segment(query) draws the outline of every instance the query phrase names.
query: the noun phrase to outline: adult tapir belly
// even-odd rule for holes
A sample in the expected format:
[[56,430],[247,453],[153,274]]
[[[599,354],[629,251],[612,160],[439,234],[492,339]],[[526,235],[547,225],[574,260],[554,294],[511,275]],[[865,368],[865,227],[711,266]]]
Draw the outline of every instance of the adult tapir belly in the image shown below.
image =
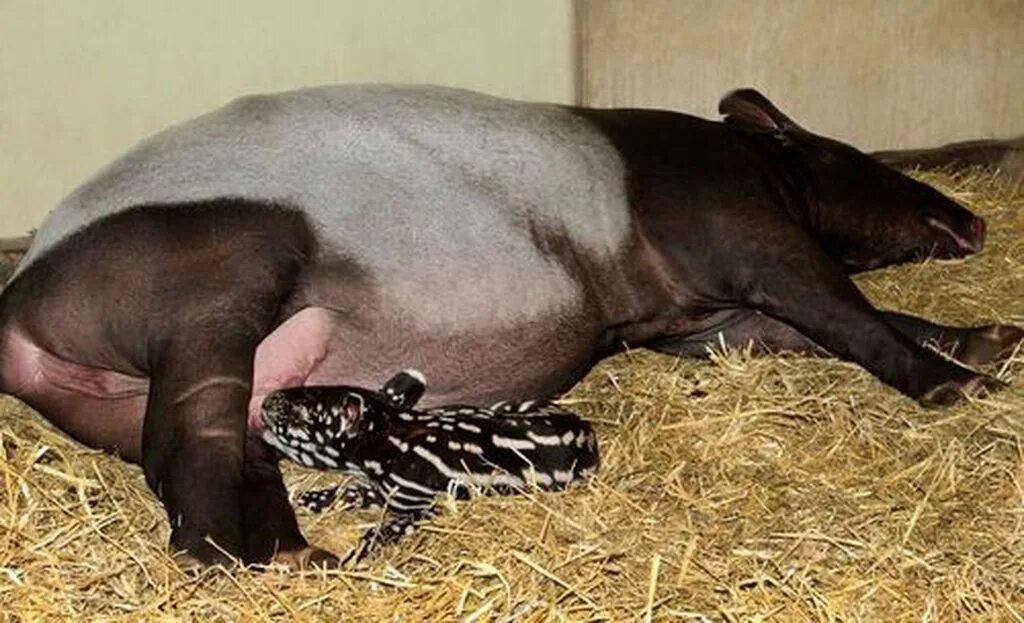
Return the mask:
[[[163,272],[158,266],[132,278],[137,282],[110,285],[123,276],[117,265],[70,268],[73,263],[144,263],[151,259],[143,237],[121,236],[118,247],[106,254],[87,253],[91,232],[131,210],[180,211],[186,219],[196,207],[237,211],[268,203],[301,212],[317,246],[256,354],[251,414],[267,392],[286,386],[339,383],[374,386],[397,369],[416,366],[433,380],[427,402],[475,401],[551,394],[576,380],[594,358],[613,311],[595,291],[608,292],[621,277],[613,268],[634,236],[625,195],[623,165],[615,148],[586,122],[557,106],[522,104],[445,88],[325,87],[271,96],[248,96],[212,113],[172,128],[144,142],[74,192],[47,217],[11,283],[32,279],[41,262],[53,287],[44,298],[54,308],[81,311],[116,289],[157,288]],[[95,428],[140,429],[147,396],[147,365],[119,352],[143,348],[111,333],[113,329],[73,311],[46,317],[46,326],[39,326],[44,303],[37,294],[6,306],[3,385],[85,440],[104,445]],[[227,240],[234,236],[230,216],[214,225]],[[74,288],[53,276],[78,275]],[[203,271],[202,264],[186,263],[187,269]]]

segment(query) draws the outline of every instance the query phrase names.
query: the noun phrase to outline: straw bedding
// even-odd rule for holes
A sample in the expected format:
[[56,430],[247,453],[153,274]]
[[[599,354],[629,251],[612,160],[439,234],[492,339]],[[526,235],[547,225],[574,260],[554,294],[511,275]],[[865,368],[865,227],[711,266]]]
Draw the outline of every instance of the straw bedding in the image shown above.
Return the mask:
[[[946,410],[926,411],[852,364],[791,356],[756,358],[737,350],[714,353],[710,361],[683,361],[638,350],[605,361],[568,395],[565,403],[598,424],[604,463],[595,482],[567,493],[481,499],[449,505],[446,514],[403,543],[348,571],[297,573],[209,568],[195,576],[181,573],[166,556],[167,524],[137,468],[71,443],[14,398],[0,398],[0,609],[11,620],[92,618],[230,620],[284,618],[291,620],[801,620],[1024,620],[1024,353],[989,371],[1014,382],[1005,392]],[[858,283],[876,303],[949,323],[1024,322],[1024,188],[1008,186],[988,173],[920,174],[989,220],[989,243],[983,254],[965,261],[931,262],[865,275]],[[376,513],[335,511],[322,515],[299,514],[307,535],[322,546],[345,553]],[[294,492],[332,481],[330,476],[289,467],[285,477]]]

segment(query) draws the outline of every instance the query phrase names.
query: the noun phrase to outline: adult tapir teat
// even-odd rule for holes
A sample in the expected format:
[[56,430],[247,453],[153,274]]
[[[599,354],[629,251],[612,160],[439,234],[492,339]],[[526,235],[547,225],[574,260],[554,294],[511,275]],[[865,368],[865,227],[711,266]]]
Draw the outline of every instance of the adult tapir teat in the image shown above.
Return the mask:
[[981,250],[985,224],[954,202],[845,145],[804,131],[754,90],[735,91],[721,101],[724,123],[656,110],[597,110],[513,102],[449,88],[342,86],[242,98],[212,113],[174,127],[142,143],[76,190],[48,216],[0,300],[0,384],[80,441],[140,463],[170,517],[172,544],[204,562],[224,560],[223,552],[251,561],[332,562],[332,555],[307,545],[299,531],[273,457],[257,431],[262,397],[282,387],[341,384],[371,386],[398,367],[419,367],[435,382],[421,404],[487,404],[523,396],[546,398],[570,387],[598,360],[627,344],[698,357],[719,333],[731,344],[755,340],[759,347],[830,353],[859,363],[886,383],[926,404],[948,404],[966,391],[997,386],[994,380],[948,361],[919,345],[937,339],[968,364],[997,358],[1022,337],[1016,327],[950,328],[871,308],[845,274],[927,256],[958,257]]

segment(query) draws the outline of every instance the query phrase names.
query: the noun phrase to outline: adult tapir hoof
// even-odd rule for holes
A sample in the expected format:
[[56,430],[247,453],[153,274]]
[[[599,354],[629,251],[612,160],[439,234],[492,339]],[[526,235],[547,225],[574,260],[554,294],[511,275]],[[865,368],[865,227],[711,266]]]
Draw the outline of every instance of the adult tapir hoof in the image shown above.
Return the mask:
[[218,565],[227,568],[232,568],[241,566],[241,561],[237,559],[218,552],[217,555],[203,555],[202,558],[187,551],[182,550],[172,555],[172,559],[179,569],[188,574],[198,574],[208,567]]
[[973,376],[966,380],[953,380],[945,382],[929,390],[918,399],[921,405],[928,408],[936,408],[950,406],[968,397],[984,396],[1004,388],[1007,384],[992,377],[978,374]]
[[[294,571],[317,569],[334,569],[342,567],[342,560],[337,556],[325,550],[310,545],[296,550],[277,552],[268,562],[268,566],[283,566],[288,569]],[[241,561],[224,555],[200,558],[182,550],[171,558],[184,573],[198,573],[209,566],[220,565],[228,568],[241,566]]]
[[1011,356],[1024,339],[1024,329],[1013,325],[993,325],[977,329],[961,341],[953,352],[953,356],[964,363],[970,365],[975,365],[1001,361]]
[[278,552],[271,560],[271,564],[284,566],[291,570],[332,569],[340,568],[342,562],[339,557],[325,550],[310,545],[296,550]]
[[173,555],[172,559],[180,570],[187,574],[197,574],[207,567],[198,558],[186,552],[180,552]]

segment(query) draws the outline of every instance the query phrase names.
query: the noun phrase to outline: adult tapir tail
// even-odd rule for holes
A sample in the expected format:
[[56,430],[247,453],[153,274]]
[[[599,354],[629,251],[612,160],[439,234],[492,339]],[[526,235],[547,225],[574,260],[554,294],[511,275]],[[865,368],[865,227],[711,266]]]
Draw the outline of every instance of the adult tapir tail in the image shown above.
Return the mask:
[[8,238],[0,238],[0,393],[13,393],[16,384],[7,380],[12,375],[4,370],[14,368],[15,348],[11,344],[9,325],[10,314],[7,310],[6,299],[3,294],[7,289],[8,282],[12,279],[17,268],[30,247],[35,236],[35,229],[28,234],[23,236]]
[[14,273],[19,263],[26,253],[34,238],[34,231],[26,235],[12,238],[0,238],[0,290],[5,285]]

